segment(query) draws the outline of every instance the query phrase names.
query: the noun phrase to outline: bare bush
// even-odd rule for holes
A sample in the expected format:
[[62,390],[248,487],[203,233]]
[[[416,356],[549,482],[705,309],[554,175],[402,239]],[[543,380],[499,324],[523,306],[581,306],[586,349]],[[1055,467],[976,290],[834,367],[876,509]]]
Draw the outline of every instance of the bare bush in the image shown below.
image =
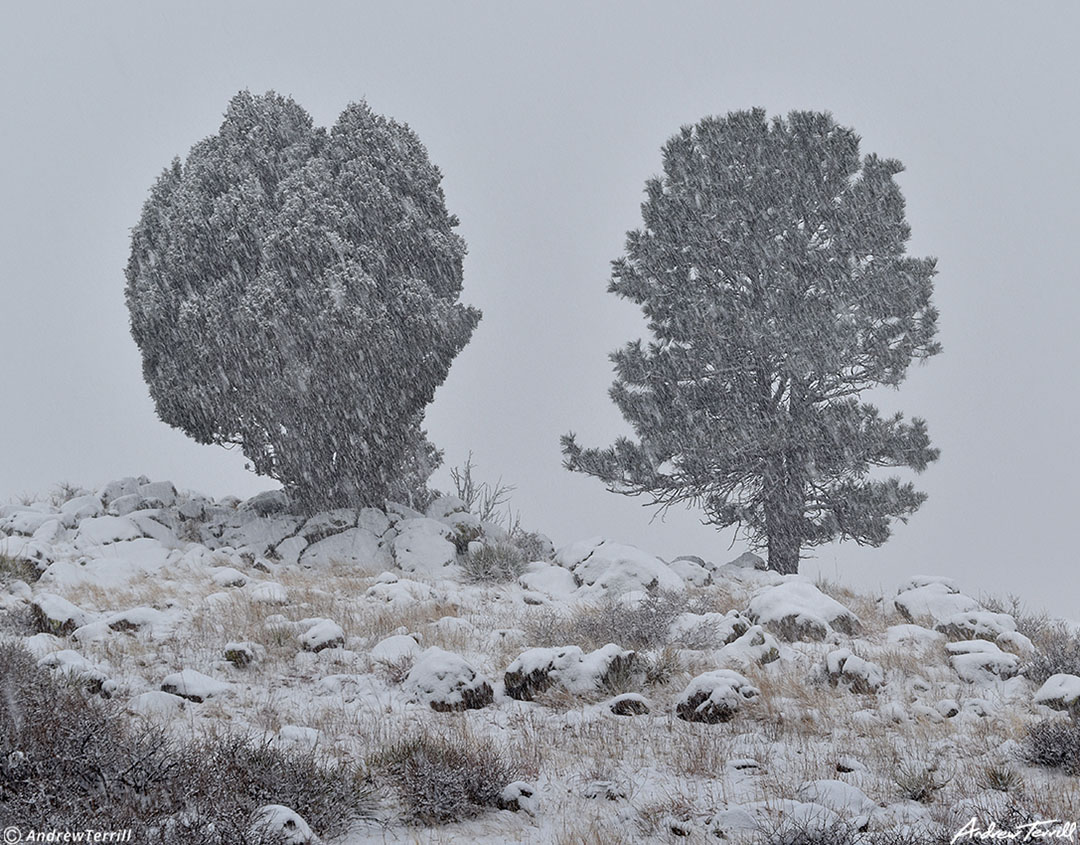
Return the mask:
[[1080,776],[1080,724],[1074,721],[1060,718],[1053,718],[1029,726],[1022,747],[1021,755],[1025,762],[1034,765],[1061,770],[1070,775]]
[[428,734],[417,734],[387,748],[368,760],[368,764],[374,773],[388,780],[400,797],[409,821],[424,825],[446,824],[474,816],[497,806],[499,795],[506,786],[521,777],[518,768],[492,744],[472,737],[452,738]]
[[689,609],[684,595],[667,592],[656,592],[635,603],[628,603],[617,597],[607,597],[598,604],[587,606],[573,615],[566,616],[550,611],[534,615],[526,627],[530,641],[542,646],[578,645],[583,648],[594,649],[610,643],[637,650],[660,647],[668,643],[670,626],[675,617]]
[[1037,638],[1032,638],[1036,648],[1036,653],[1023,667],[1022,674],[1037,685],[1041,685],[1052,675],[1061,673],[1080,675],[1080,632],[1075,631],[1062,621],[1046,623],[1037,633]]
[[508,541],[500,541],[491,543],[483,543],[479,548],[475,547],[462,557],[461,565],[467,579],[473,582],[506,582],[515,580],[525,571],[526,557],[516,545]]
[[270,843],[276,838],[250,830],[252,813],[265,804],[276,803],[291,807],[322,834],[342,833],[352,820],[370,814],[370,798],[353,769],[319,760],[314,753],[287,753],[264,744],[255,744],[231,734],[180,742],[158,727],[132,728],[116,709],[38,666],[25,650],[7,643],[0,648],[0,815],[32,828],[132,828],[134,841],[179,845]]

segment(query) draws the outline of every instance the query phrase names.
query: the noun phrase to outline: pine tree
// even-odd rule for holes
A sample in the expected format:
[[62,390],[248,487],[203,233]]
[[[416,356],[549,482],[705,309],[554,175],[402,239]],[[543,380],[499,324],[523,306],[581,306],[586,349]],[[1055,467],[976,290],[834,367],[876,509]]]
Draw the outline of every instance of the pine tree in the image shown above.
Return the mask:
[[384,499],[423,495],[427,478],[441,457],[420,429],[424,410],[480,318],[480,312],[459,303],[465,242],[453,231],[458,221],[446,211],[440,173],[411,129],[374,113],[365,103],[349,105],[330,132],[313,126],[310,116],[290,98],[242,92],[232,99],[219,132],[194,146],[183,163],[178,158],[158,179],[133,231],[126,290],[133,336],[142,353],[144,374],[160,418],[200,442],[239,446],[256,472],[281,480],[293,503],[301,509],[381,503]]
[[609,291],[642,307],[653,340],[631,342],[612,356],[617,376],[610,395],[637,434],[605,449],[582,449],[571,433],[562,439],[567,468],[599,477],[615,493],[649,496],[660,507],[681,503],[703,507],[708,525],[741,526],[756,548],[767,548],[770,568],[785,573],[797,572],[802,550],[838,538],[876,546],[888,539],[892,519],[906,520],[926,498],[910,484],[875,473],[874,468],[906,466],[920,472],[937,457],[923,420],[881,415],[874,406],[859,402],[861,392],[879,385],[899,386],[912,361],[936,354],[936,311],[931,302],[935,260],[905,255],[910,232],[895,175],[903,169],[898,161],[859,154],[859,137],[824,113],[798,112],[769,121],[761,109],[705,119],[683,129],[663,147],[663,176],[647,181],[642,228],[628,233],[625,255],[614,262]]

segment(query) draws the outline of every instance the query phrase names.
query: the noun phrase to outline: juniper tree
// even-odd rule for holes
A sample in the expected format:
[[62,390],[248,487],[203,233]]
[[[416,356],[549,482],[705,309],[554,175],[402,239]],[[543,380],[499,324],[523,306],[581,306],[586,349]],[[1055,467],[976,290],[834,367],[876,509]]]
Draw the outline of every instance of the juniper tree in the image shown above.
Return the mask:
[[771,569],[796,573],[802,549],[840,538],[876,546],[888,539],[892,520],[906,521],[926,497],[896,477],[882,478],[875,468],[906,466],[920,472],[937,457],[923,420],[884,415],[858,397],[870,387],[900,385],[912,361],[936,354],[936,311],[931,302],[935,261],[904,254],[910,233],[896,176],[903,168],[898,161],[860,154],[858,136],[826,113],[796,112],[769,121],[762,109],[712,117],[682,128],[663,148],[663,175],[647,181],[642,228],[628,233],[625,255],[614,262],[609,291],[640,305],[647,319],[651,342],[633,341],[612,355],[617,378],[609,394],[637,434],[604,449],[582,449],[571,434],[562,438],[566,467],[598,477],[617,493],[648,496],[662,508],[679,502],[703,507],[707,524],[742,527],[756,547],[766,547]]
[[177,159],[157,179],[133,233],[126,288],[132,334],[142,353],[143,372],[160,418],[200,442],[240,446],[255,472],[279,479],[300,509],[376,503],[420,491],[440,457],[421,429],[423,411],[479,320],[478,310],[459,304],[465,243],[454,231],[458,219],[446,211],[439,170],[430,163],[424,146],[407,126],[375,114],[365,103],[349,105],[330,131],[317,127],[299,104],[270,92],[260,97],[243,91],[231,100],[219,132],[194,145],[183,162]]

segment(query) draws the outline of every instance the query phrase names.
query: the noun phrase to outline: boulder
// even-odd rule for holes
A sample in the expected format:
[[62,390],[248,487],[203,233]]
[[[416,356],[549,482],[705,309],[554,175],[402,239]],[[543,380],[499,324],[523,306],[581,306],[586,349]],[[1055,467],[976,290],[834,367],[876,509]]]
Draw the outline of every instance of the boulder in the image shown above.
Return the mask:
[[829,681],[834,686],[844,682],[854,693],[867,694],[876,692],[884,685],[884,671],[879,665],[854,655],[848,648],[830,651],[826,657],[826,670]]
[[322,619],[317,621],[299,637],[303,650],[316,653],[329,648],[340,648],[345,646],[345,636],[343,630],[338,624],[328,619]]
[[836,630],[848,635],[855,635],[860,628],[859,620],[850,610],[809,582],[798,580],[788,580],[783,583],[767,588],[755,596],[749,603],[747,614],[750,619],[768,629],[784,640],[823,640],[830,630]]
[[223,649],[223,657],[238,668],[244,668],[259,662],[265,657],[265,648],[260,644],[249,642],[229,642]]
[[197,703],[213,696],[222,694],[228,690],[228,685],[212,678],[195,670],[185,669],[179,672],[171,674],[162,680],[160,687],[161,690]]
[[50,593],[42,593],[31,601],[30,608],[34,625],[39,632],[60,635],[72,634],[76,629],[95,621],[97,615],[81,609],[63,597]]
[[490,683],[481,675],[461,656],[436,647],[431,647],[424,651],[418,658],[405,679],[404,688],[418,700],[427,704],[434,710],[442,712],[482,708],[492,703],[494,695]]
[[950,643],[946,647],[951,657],[951,661],[956,672],[963,680],[972,683],[985,683],[1007,679],[1017,674],[1021,662],[1016,655],[1002,651],[995,643],[977,639]]
[[424,517],[402,519],[396,526],[397,534],[392,543],[393,557],[398,567],[404,572],[435,576],[448,574],[446,569],[456,563],[457,548],[449,539],[452,530],[439,521]]
[[1080,714],[1080,676],[1064,673],[1060,673],[1050,676],[1034,695],[1034,703],[1044,705],[1056,710],[1067,711],[1073,714]]
[[971,610],[952,615],[936,623],[933,628],[954,640],[984,639],[994,642],[1001,634],[1016,632],[1016,623],[1011,615],[1004,613],[996,613],[984,610]]
[[332,534],[307,546],[299,556],[299,564],[308,567],[324,567],[334,563],[354,567],[360,572],[372,574],[384,571],[392,567],[393,559],[389,551],[373,533],[364,528],[354,527]]
[[956,616],[980,609],[979,603],[972,598],[956,591],[953,584],[945,581],[933,581],[901,591],[892,601],[898,613],[909,621],[914,622],[928,618],[935,623],[941,622]]
[[575,694],[587,694],[604,688],[618,685],[620,679],[636,670],[637,654],[610,643],[603,647],[587,654],[575,646],[552,648],[533,648],[524,652],[510,664],[504,675],[504,687],[507,695],[518,700],[530,701],[539,693],[557,683],[569,692]]
[[560,549],[556,556],[556,562],[571,571],[578,583],[616,592],[625,592],[663,590],[679,590],[685,586],[683,580],[659,558],[632,546],[620,544],[599,537],[570,544]]
[[650,708],[645,698],[639,694],[635,693],[625,693],[614,698],[607,702],[607,706],[612,713],[616,715],[627,716],[646,715],[650,713]]
[[694,678],[679,697],[676,704],[676,713],[679,718],[691,722],[700,722],[711,724],[730,721],[744,704],[760,697],[760,690],[752,686],[747,678],[732,670],[722,669],[704,673]]

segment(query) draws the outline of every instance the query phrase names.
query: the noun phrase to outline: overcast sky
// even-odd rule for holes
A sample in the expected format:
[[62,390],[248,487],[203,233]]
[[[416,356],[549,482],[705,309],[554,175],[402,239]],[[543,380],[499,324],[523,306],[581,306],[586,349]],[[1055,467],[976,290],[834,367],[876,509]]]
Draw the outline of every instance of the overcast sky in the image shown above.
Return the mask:
[[463,298],[486,315],[428,412],[428,432],[454,466],[471,450],[481,476],[514,483],[523,522],[561,542],[606,535],[670,557],[687,553],[724,561],[744,550],[684,511],[650,523],[650,511],[560,467],[559,435],[573,429],[583,445],[605,445],[629,430],[606,395],[613,376],[607,354],[645,330],[638,310],[606,292],[610,261],[621,253],[626,230],[639,226],[644,180],[660,170],[659,147],[683,124],[741,108],[827,110],[862,136],[863,150],[903,160],[912,254],[937,256],[943,354],[914,369],[901,391],[883,396],[882,406],[925,418],[943,458],[917,479],[929,501],[882,549],[822,546],[802,570],[892,592],[904,576],[923,572],[953,575],[969,593],[1011,593],[1076,619],[1080,580],[1076,549],[1078,372],[1076,236],[1080,188],[1079,5],[1073,2],[872,4],[626,3],[0,3],[0,368],[0,501],[70,481],[90,487],[123,475],[144,474],[215,495],[247,495],[276,485],[244,472],[242,455],[195,444],[156,419],[128,328],[122,285],[130,233],[153,181],[168,162],[217,129],[229,98],[241,88],[290,94],[325,126],[356,99],[413,126],[443,172],[447,203],[469,245]]

